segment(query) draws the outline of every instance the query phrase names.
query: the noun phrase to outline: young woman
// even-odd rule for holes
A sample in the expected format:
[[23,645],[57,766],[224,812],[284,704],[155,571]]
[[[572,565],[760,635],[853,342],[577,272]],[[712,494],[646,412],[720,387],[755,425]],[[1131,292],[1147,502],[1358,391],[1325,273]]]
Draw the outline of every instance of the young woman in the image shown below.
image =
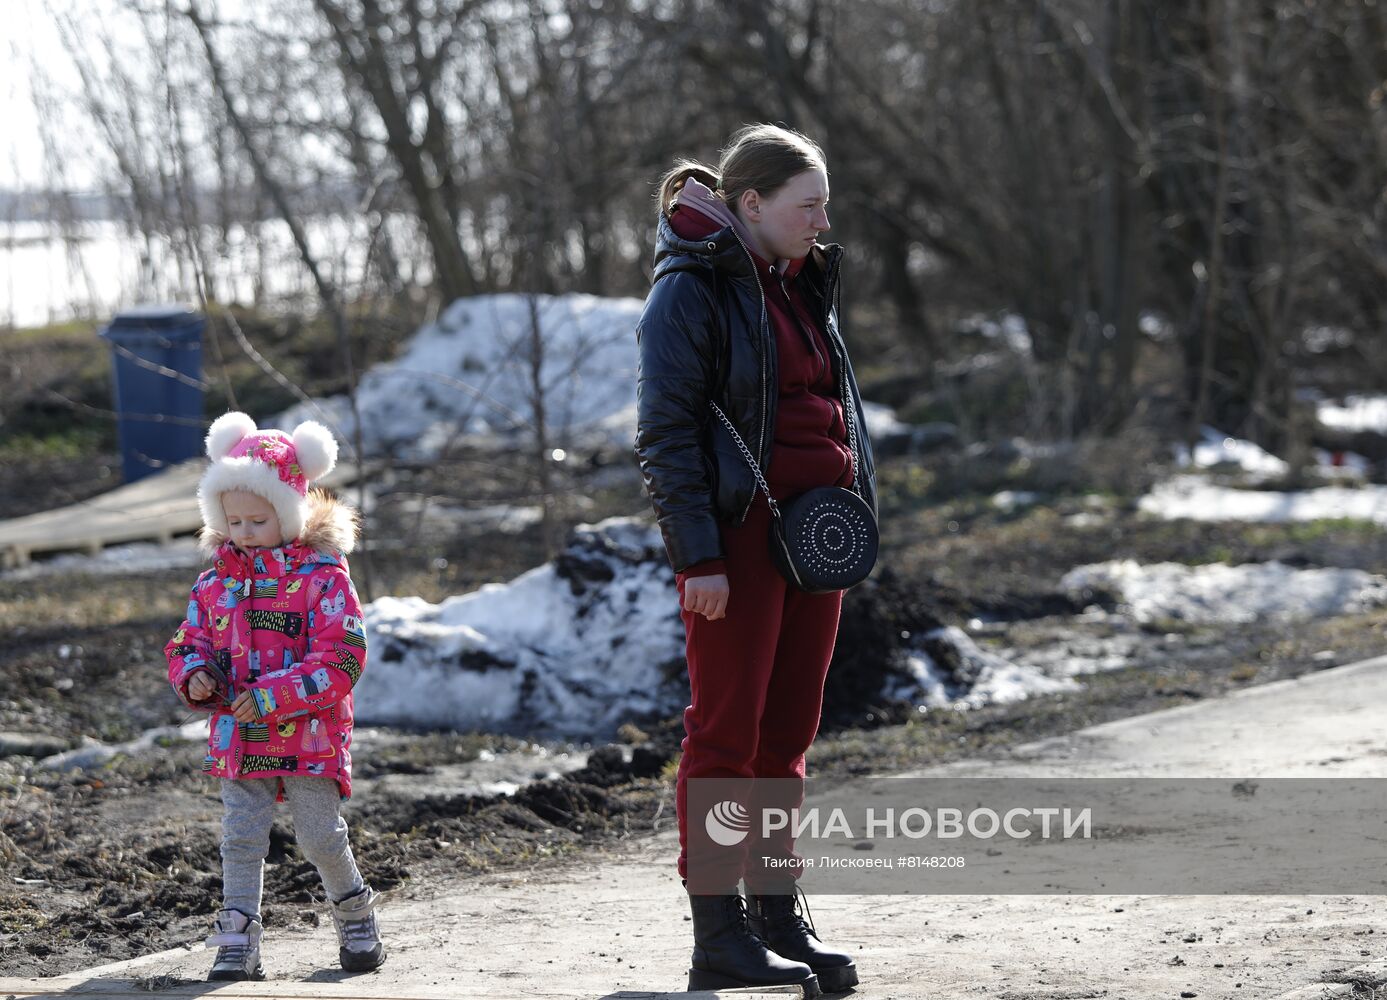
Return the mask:
[[707,850],[701,837],[689,838],[688,783],[704,779],[782,779],[765,784],[802,790],[806,754],[819,726],[824,684],[838,626],[842,591],[816,595],[794,588],[776,570],[767,544],[771,513],[748,460],[754,458],[778,503],[817,486],[855,488],[875,510],[874,468],[856,383],[838,327],[837,295],[843,247],[817,243],[828,227],[828,173],[821,149],[805,136],[778,126],[751,124],[732,136],[716,169],[683,160],[661,182],[653,285],[640,320],[637,454],[678,584],[691,689],[676,793],[681,843],[679,870],[690,893],[695,941],[689,989],[800,983],[807,993],[842,990],[858,982],[851,956],[825,948],[800,913],[794,893],[800,866],[791,834],[766,842],[753,835],[738,848]]

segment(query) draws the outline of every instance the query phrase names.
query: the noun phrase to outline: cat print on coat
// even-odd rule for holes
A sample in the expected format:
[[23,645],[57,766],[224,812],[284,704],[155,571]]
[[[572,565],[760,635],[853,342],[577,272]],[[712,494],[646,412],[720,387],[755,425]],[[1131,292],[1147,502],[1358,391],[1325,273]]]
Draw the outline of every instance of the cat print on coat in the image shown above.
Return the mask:
[[210,661],[220,663],[230,683],[229,701],[245,690],[251,691],[258,721],[238,725],[219,697],[190,707],[211,713],[205,772],[214,777],[315,775],[336,779],[343,798],[351,792],[352,691],[366,658],[363,612],[350,580],[347,559],[334,547],[314,547],[306,529],[304,538],[251,556],[227,540],[215,549],[212,567],[201,575],[192,589],[185,618],[166,647],[169,681],[186,703],[190,674]]

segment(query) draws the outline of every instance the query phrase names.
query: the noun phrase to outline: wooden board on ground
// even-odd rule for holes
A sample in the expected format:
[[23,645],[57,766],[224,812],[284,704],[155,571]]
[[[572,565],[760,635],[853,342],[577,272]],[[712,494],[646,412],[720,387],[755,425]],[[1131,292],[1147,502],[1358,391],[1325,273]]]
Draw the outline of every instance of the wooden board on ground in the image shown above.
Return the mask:
[[[34,554],[42,552],[83,551],[95,554],[108,545],[140,541],[169,542],[174,536],[195,531],[202,525],[196,498],[197,484],[207,463],[198,458],[73,505],[0,522],[0,569],[26,565]],[[321,484],[338,490],[359,478],[359,468],[343,461]]]
[[[372,976],[357,976],[341,982],[315,982],[171,983],[145,979],[92,979],[79,976],[45,978],[0,978],[0,1000],[57,997],[107,998],[125,1000],[155,996],[169,998],[214,997],[220,1000],[409,1000],[456,1000],[460,997],[502,1000],[571,1000],[576,994],[548,989],[523,988],[500,981],[493,985],[475,979],[463,985],[410,986],[380,982]],[[799,986],[786,986],[674,993],[625,991],[609,994],[603,1000],[789,1000],[804,996]]]

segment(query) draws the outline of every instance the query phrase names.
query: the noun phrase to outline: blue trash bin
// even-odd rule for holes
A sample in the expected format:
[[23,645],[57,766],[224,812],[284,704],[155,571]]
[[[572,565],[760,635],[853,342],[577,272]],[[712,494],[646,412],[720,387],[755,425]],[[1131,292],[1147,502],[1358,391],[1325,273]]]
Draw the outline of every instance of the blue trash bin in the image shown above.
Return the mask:
[[153,305],[134,308],[116,315],[100,334],[111,344],[113,355],[113,390],[125,482],[130,483],[202,453],[204,432],[201,348],[205,318],[180,305]]

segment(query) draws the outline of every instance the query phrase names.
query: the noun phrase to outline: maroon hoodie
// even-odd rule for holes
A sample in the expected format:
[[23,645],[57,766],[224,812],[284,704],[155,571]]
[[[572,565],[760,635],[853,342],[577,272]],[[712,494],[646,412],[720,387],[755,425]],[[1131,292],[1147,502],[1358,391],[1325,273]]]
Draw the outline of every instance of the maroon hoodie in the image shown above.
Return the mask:
[[[764,293],[768,319],[776,341],[778,368],[778,395],[771,457],[766,477],[773,496],[780,501],[821,485],[851,486],[853,462],[846,441],[846,427],[829,345],[817,319],[806,305],[795,280],[806,260],[790,260],[784,273],[749,249]],[[669,217],[670,226],[682,239],[700,240],[723,227],[702,214],[680,206]],[[722,560],[711,560],[691,566],[685,575],[693,577],[723,573]]]

